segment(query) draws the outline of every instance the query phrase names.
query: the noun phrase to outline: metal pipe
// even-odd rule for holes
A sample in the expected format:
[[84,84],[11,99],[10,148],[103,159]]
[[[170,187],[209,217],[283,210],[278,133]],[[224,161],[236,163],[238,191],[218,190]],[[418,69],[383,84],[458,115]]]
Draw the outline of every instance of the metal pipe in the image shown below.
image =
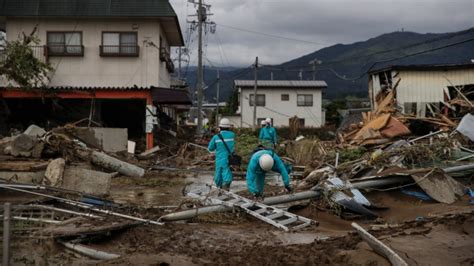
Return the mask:
[[443,130],[438,130],[440,131],[433,132],[423,136],[421,136],[417,138],[413,139],[407,142],[412,143],[418,141],[418,140],[433,136],[438,134],[441,133],[446,132]]
[[121,256],[119,255],[105,252],[90,248],[80,244],[78,244],[67,242],[59,242],[67,248],[94,259],[101,260],[117,259]]
[[467,159],[474,158],[474,154],[472,154],[458,159],[455,161],[462,161]]
[[[159,221],[163,221],[167,222],[172,221],[185,220],[190,219],[199,215],[202,214],[217,212],[231,211],[233,208],[222,205],[216,205],[214,206],[210,206],[179,212],[168,214],[160,217]],[[274,205],[286,203],[296,201],[309,199],[313,198],[317,198],[321,195],[319,191],[306,191],[288,195],[282,195],[273,197],[265,198],[262,204],[270,205]]]
[[[173,213],[160,217],[159,221],[171,222],[172,221],[185,220],[193,218],[201,214],[205,214],[209,213],[229,211],[233,208],[221,205],[216,205],[214,206],[210,206]],[[406,176],[396,176],[379,179],[372,179],[356,181],[351,181],[353,189],[364,189],[381,187],[402,184],[413,182],[413,179],[408,175]],[[262,202],[267,205],[276,205],[296,201],[310,199],[318,199],[322,193],[316,190],[311,190],[309,191],[301,192],[289,195],[283,195],[267,198]],[[447,173],[451,174],[461,172],[468,170],[474,170],[474,164],[466,165],[442,169]]]
[[445,168],[443,169],[445,173],[449,174],[452,173],[462,172],[472,170],[474,170],[474,164],[468,164],[466,165],[456,166]]
[[92,206],[92,205],[82,203],[71,200],[60,198],[61,197],[52,196],[40,193],[18,189],[1,185],[0,184],[0,188],[5,188],[10,190],[17,191],[29,194],[41,196],[53,199],[55,199],[61,202],[74,206],[85,209],[88,209],[93,211],[127,219],[146,223],[158,225],[163,225],[163,223],[147,219],[144,219],[119,213],[114,212],[107,210],[100,209]]
[[10,234],[11,208],[11,203],[5,203],[4,206],[3,227],[3,248],[2,265],[6,265],[6,266],[10,265]]
[[42,209],[51,210],[64,213],[71,214],[75,215],[88,217],[95,218],[102,218],[102,217],[88,213],[83,213],[72,211],[65,209],[58,208],[49,206],[41,205],[37,205],[34,204],[30,205],[26,205],[29,206]]

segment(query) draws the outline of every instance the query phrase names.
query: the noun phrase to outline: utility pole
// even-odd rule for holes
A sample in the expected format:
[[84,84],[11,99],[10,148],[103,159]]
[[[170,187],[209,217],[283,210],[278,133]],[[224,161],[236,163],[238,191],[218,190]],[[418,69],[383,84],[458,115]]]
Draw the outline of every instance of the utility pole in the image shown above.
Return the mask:
[[254,103],[253,120],[253,125],[254,129],[257,129],[257,96],[258,78],[258,57],[256,57],[254,69],[254,76],[255,80],[254,89]]
[[203,120],[202,113],[203,89],[203,79],[202,56],[202,20],[203,16],[202,11],[203,6],[202,5],[202,0],[199,0],[198,5],[198,74],[197,80],[198,98],[198,116],[197,131],[197,135],[202,135],[202,129],[203,123],[202,125]]
[[322,63],[322,61],[315,58],[315,59],[310,61],[309,64],[312,64],[312,76],[313,80],[316,80],[316,67],[317,63],[318,65]]
[[178,50],[178,80],[181,80],[181,47],[179,47]]
[[[187,1],[197,5],[197,21],[188,21],[188,23],[191,23],[191,30],[195,30],[195,26],[197,23],[198,37],[198,62],[197,81],[196,88],[197,90],[198,120],[196,132],[198,136],[202,135],[203,131],[202,102],[203,104],[203,65],[202,61],[203,47],[203,31],[204,25],[208,24],[210,32],[214,34],[216,24],[213,22],[206,22],[207,18],[213,14],[208,14],[207,9],[210,8],[210,5],[203,4],[203,0],[196,2],[193,0],[189,0]],[[194,14],[190,16],[195,16]]]
[[217,70],[217,82],[216,87],[217,85],[216,92],[216,113],[215,120],[216,126],[218,125],[219,121],[218,122],[219,116],[219,109],[220,99],[219,101],[220,95],[220,73],[218,68]]
[[10,265],[10,243],[11,227],[10,229],[11,221],[11,203],[5,203],[4,205],[3,226],[3,250],[2,265]]

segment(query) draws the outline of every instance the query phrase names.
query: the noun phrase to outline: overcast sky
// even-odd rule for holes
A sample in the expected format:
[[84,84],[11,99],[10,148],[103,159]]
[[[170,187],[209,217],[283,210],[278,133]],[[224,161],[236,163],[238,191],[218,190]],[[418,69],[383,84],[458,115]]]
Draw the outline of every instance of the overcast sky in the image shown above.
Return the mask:
[[[463,30],[474,26],[474,0],[314,0],[206,0],[206,4],[212,4],[211,11],[214,15],[210,19],[217,24],[216,34],[206,34],[206,42],[205,55],[212,64],[228,66],[249,66],[257,55],[263,64],[278,64],[329,46],[339,43],[347,44],[368,39],[382,34],[400,30],[411,31],[422,33],[439,33]],[[186,38],[187,19],[186,15],[195,14],[195,7],[186,0],[170,0],[179,18],[184,37]],[[301,40],[305,42],[282,39],[232,29],[227,26]],[[196,65],[197,59],[197,44],[195,40],[190,46],[191,65]],[[197,39],[197,33],[194,32],[191,39]],[[219,40],[222,48],[219,47]]]

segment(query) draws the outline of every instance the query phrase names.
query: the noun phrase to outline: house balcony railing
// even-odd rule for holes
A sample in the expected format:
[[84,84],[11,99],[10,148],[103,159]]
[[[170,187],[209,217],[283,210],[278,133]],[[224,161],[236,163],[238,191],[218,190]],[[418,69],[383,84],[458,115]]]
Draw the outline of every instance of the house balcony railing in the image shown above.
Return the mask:
[[[45,51],[44,46],[40,45],[36,46],[30,46],[34,57],[38,59],[40,62],[47,63],[48,59],[45,53]],[[6,57],[5,46],[0,46],[0,64],[7,59]],[[11,84],[11,81],[7,80],[4,76],[0,74],[0,87],[3,87],[9,84]]]
[[47,57],[56,56],[84,56],[84,46],[82,45],[58,45],[54,44],[54,45],[49,44],[45,46],[45,53]]
[[137,45],[100,45],[100,56],[103,57],[138,57],[139,55],[139,46]]
[[[39,45],[37,46],[30,46],[32,50],[33,56],[42,62],[45,63],[47,62],[47,55],[45,54],[44,47]],[[4,46],[0,46],[0,62],[6,60],[6,53],[5,51],[6,47]]]

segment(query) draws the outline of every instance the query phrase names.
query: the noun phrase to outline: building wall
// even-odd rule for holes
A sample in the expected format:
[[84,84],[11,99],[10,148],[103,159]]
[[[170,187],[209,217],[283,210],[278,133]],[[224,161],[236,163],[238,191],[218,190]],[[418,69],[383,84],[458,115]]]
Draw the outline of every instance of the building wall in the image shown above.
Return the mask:
[[[305,127],[321,127],[324,123],[324,119],[322,109],[322,89],[283,89],[259,88],[257,94],[265,94],[266,106],[257,106],[257,118],[272,118],[274,126],[288,126],[290,117],[296,116],[305,119]],[[241,89],[240,104],[240,109],[239,109],[242,119],[242,127],[252,127],[253,123],[253,113],[254,107],[249,105],[250,94],[253,94],[253,89]],[[297,106],[297,94],[313,94],[313,106]],[[289,101],[281,101],[281,94],[289,94]]]
[[[459,85],[474,84],[474,69],[465,69],[463,70],[440,70],[418,71],[400,70],[402,71],[392,71],[393,84],[396,84],[397,80],[401,78],[396,90],[397,105],[405,112],[405,103],[431,103],[444,102],[444,90],[448,87],[452,87],[451,83],[454,85]],[[377,75],[372,75],[372,101],[376,107],[375,97],[381,90],[380,82]],[[452,82],[450,83],[446,78],[447,77]]]
[[[151,41],[159,48],[161,34],[164,46],[168,47],[166,38],[158,20],[146,19],[63,19],[41,18],[8,18],[6,25],[7,40],[13,40],[23,33],[29,34],[37,24],[37,35],[41,41],[40,45],[46,45],[47,31],[82,31],[84,50],[84,57],[50,57],[49,61],[55,69],[52,74],[52,78],[49,84],[51,86],[63,86],[128,87],[132,86],[145,87],[153,86],[170,87],[170,76],[166,68],[165,63],[160,61],[158,48],[146,44]],[[140,49],[139,57],[100,57],[99,48],[102,42],[102,31],[136,31],[138,35],[138,45]]]

